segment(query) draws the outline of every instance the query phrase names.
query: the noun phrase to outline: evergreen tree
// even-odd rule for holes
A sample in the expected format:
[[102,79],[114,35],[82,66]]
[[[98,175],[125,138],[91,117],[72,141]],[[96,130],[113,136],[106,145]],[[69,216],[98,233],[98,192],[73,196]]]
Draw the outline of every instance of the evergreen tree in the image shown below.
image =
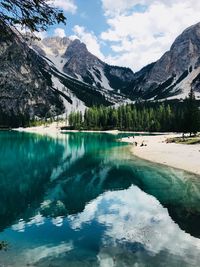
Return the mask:
[[189,93],[188,99],[187,97],[185,101],[186,102],[186,106],[184,115],[183,130],[185,133],[189,132],[191,137],[192,133],[195,134],[198,132],[200,123],[200,112],[196,102],[195,95],[193,89],[191,89]]
[[198,122],[200,117],[197,103],[192,93],[189,98],[184,102],[180,102],[173,104],[165,102],[163,103],[150,102],[124,105],[117,107],[106,107],[102,106],[98,107],[93,107],[85,110],[84,117],[81,112],[73,112],[68,116],[69,124],[77,129],[91,129],[96,130],[117,129],[122,130],[145,131],[175,131],[180,132],[184,130],[188,132],[190,128],[191,133],[200,130],[200,125]]

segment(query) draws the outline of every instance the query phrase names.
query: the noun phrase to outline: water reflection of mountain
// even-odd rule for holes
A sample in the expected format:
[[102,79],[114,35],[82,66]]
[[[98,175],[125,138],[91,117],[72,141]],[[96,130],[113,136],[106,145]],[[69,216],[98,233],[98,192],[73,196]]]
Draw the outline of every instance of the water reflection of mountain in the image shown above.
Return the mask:
[[181,228],[194,235],[199,236],[200,231],[197,226],[200,222],[200,209],[198,204],[200,199],[200,185],[195,176],[187,174],[181,171],[175,171],[172,169],[151,164],[140,160],[134,159],[129,155],[124,145],[116,142],[114,136],[103,134],[92,134],[76,133],[63,135],[63,139],[54,139],[27,134],[3,133],[1,136],[1,144],[0,155],[3,160],[0,164],[1,172],[0,188],[2,193],[2,197],[0,203],[1,229],[9,226],[21,218],[27,221],[38,213],[48,217],[66,216],[70,214],[76,214],[83,211],[87,203],[96,198],[104,192],[109,190],[111,191],[129,188],[132,184],[136,185],[145,192],[154,196],[158,199],[163,206],[167,207],[171,217],[175,221],[179,224]]
[[1,230],[15,222],[16,220],[24,217],[24,213],[27,213],[27,216],[31,215],[34,209],[37,208],[43,199],[46,189],[48,186],[50,175],[54,166],[58,165],[59,161],[62,156],[64,148],[57,142],[47,137],[41,137],[36,135],[8,132],[1,132],[0,135],[0,190],[1,194],[0,203],[0,228]]

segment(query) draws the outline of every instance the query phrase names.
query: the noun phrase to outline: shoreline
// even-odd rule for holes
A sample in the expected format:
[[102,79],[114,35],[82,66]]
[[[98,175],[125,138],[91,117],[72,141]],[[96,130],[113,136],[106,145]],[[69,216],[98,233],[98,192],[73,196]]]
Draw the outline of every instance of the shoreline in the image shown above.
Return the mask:
[[56,138],[60,136],[61,136],[60,131],[60,127],[64,126],[63,125],[63,123],[61,123],[53,122],[53,123],[46,125],[37,126],[29,127],[25,127],[27,128],[21,127],[12,129],[12,131],[23,132],[29,133],[33,133],[41,135],[45,135],[51,137]]
[[22,127],[9,129],[5,129],[8,130],[22,132],[34,133],[38,134],[47,135],[53,135],[63,133],[68,133],[72,132],[77,133],[77,132],[96,133],[103,133],[114,134],[116,135],[121,133],[128,134],[147,135],[160,135],[169,134],[169,133],[159,132],[155,132],[135,131],[130,131],[110,130],[61,130],[61,126],[62,127],[65,125],[62,121],[61,123],[53,122],[53,123],[45,125],[36,126],[28,127]]
[[[166,138],[173,138],[181,135],[182,134],[168,133],[159,133],[137,132],[120,131],[116,130],[104,131],[91,131],[65,130],[61,131],[60,129],[63,125],[63,123],[51,123],[53,124],[32,127],[11,129],[14,131],[33,133],[37,134],[44,135],[55,138],[62,138],[62,133],[72,132],[105,133],[116,135],[122,133],[138,134],[134,137],[125,137],[120,139],[119,141],[124,142],[131,144],[134,142],[138,143],[137,147],[132,145],[131,149],[131,153],[135,156],[148,161],[187,171],[195,174],[200,176],[200,166],[199,162],[200,158],[200,144],[192,145],[170,143],[166,143]],[[146,146],[140,146],[143,141]]]
[[[140,158],[151,162],[160,164],[179,169],[198,175],[200,175],[200,144],[190,145],[184,144],[166,143],[166,139],[181,136],[181,134],[164,134],[166,135],[150,136],[137,136],[134,138],[130,137],[122,138],[120,141],[133,144],[133,142],[137,142],[138,144],[137,146],[133,145],[130,149],[133,155]],[[140,146],[143,142],[144,146]]]

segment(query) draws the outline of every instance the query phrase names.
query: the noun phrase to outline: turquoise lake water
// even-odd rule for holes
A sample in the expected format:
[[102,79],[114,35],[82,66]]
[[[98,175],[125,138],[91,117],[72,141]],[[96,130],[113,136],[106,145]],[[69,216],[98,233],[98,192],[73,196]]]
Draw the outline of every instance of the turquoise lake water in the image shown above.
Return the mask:
[[120,267],[130,266],[137,267],[171,267],[200,266],[200,177],[182,171],[141,160],[131,155],[129,151],[129,145],[116,141],[121,136],[93,133],[67,133],[58,138],[46,137],[34,134],[9,132],[0,132],[0,241],[5,240],[8,244],[8,251],[0,251],[0,266],[6,266],[23,267],[28,266],[47,267],[81,267],[90,266],[111,267],[115,266]]

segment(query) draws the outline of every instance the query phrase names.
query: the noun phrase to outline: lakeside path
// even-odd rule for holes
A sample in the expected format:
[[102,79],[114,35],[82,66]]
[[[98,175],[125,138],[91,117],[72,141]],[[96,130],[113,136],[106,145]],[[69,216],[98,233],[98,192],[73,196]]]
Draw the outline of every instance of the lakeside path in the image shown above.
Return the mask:
[[[174,137],[181,135],[169,134],[170,135],[146,136],[138,136],[126,138],[122,138],[121,141],[133,144],[133,142],[137,142],[138,145],[131,148],[132,153],[136,156],[149,161],[169,166],[180,169],[200,175],[200,144],[192,145],[180,144],[170,143],[166,143],[166,139]],[[141,147],[142,142],[147,145]]]

